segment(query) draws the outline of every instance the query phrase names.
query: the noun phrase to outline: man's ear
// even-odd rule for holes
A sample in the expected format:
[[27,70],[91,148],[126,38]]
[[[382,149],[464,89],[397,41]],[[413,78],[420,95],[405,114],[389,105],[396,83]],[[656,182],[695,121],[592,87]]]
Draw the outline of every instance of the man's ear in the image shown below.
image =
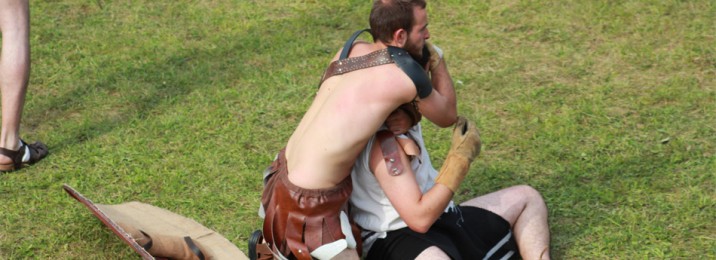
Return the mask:
[[393,34],[393,42],[397,48],[398,47],[403,48],[405,45],[408,39],[408,34],[406,30],[402,29],[397,29]]

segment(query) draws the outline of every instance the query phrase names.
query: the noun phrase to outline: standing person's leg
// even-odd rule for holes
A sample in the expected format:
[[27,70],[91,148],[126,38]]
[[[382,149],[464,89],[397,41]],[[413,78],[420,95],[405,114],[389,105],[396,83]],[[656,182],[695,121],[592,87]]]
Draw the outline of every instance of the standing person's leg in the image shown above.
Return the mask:
[[25,146],[20,143],[20,125],[30,73],[30,48],[29,39],[30,27],[29,4],[28,0],[0,0],[0,30],[2,37],[2,45],[0,55],[0,87],[2,122],[0,133],[0,167],[2,171],[14,170],[20,167],[21,163],[33,163],[43,158],[47,153],[47,147],[41,143],[32,144]]
[[499,215],[511,224],[514,236],[519,248],[521,256],[525,259],[550,259],[549,246],[550,237],[547,219],[547,207],[542,197],[538,191],[531,187],[526,185],[520,185],[504,189],[469,200],[461,204],[463,206],[471,206],[485,209]]
[[29,78],[30,66],[29,23],[29,7],[28,0],[0,0],[0,30],[2,33],[2,47],[0,57],[0,91],[2,98],[2,128],[0,136],[0,147],[16,151],[19,147],[19,131],[22,112]]

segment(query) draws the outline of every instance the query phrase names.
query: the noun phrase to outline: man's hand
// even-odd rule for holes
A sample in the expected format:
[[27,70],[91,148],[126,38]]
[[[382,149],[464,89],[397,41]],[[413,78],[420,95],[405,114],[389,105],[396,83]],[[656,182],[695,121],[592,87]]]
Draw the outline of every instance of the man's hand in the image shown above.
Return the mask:
[[[443,51],[438,47],[430,42],[426,42],[425,44],[426,48],[424,49],[428,50],[429,60],[427,63],[426,70],[431,71],[433,70],[439,65],[443,58]],[[425,52],[424,55],[426,55]]]
[[430,42],[426,41],[422,51],[422,57],[413,56],[413,59],[417,61],[424,69],[426,72],[430,72],[436,68],[440,63],[443,58],[443,52],[441,49]]
[[386,127],[395,135],[405,134],[412,126],[412,121],[411,117],[407,115],[405,111],[401,109],[397,109],[391,113],[388,117],[385,122]]
[[457,122],[453,130],[452,143],[450,150],[435,181],[436,182],[444,185],[454,192],[458,189],[469,169],[469,166],[475,157],[479,155],[481,147],[481,142],[479,133],[474,124],[463,117],[459,117]]
[[460,115],[453,131],[451,151],[450,149],[448,155],[453,154],[456,156],[461,156],[466,158],[470,163],[479,155],[481,147],[481,141],[479,133],[474,123],[461,116]]

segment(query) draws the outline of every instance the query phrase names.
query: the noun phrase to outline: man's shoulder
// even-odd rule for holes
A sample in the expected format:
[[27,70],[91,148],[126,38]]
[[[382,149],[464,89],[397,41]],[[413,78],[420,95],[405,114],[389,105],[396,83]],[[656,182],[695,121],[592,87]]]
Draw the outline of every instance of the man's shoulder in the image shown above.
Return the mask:
[[348,56],[349,58],[356,57],[364,56],[365,55],[376,51],[380,49],[374,44],[369,42],[363,41],[357,41],[353,43],[352,47]]
[[[358,40],[354,42],[352,46],[348,57],[355,57],[364,55],[370,52],[369,50],[373,44],[372,43],[360,40]],[[344,47],[341,47],[335,54],[331,62],[336,61],[340,58],[340,56],[343,51]]]

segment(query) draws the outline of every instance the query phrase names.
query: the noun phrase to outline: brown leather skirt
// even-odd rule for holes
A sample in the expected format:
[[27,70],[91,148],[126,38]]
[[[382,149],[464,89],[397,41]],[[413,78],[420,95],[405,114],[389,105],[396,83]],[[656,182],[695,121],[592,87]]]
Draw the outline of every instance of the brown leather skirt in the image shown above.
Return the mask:
[[[347,202],[352,191],[352,182],[350,175],[333,188],[325,189],[304,189],[293,184],[289,181],[286,160],[283,149],[271,166],[271,172],[266,183],[262,196],[262,204],[266,213],[263,226],[264,237],[271,246],[288,258],[311,259],[310,252],[323,245],[346,238],[341,231],[340,216],[341,210],[350,216],[347,210]],[[353,237],[357,240],[359,252],[360,252],[360,231],[351,220]]]

